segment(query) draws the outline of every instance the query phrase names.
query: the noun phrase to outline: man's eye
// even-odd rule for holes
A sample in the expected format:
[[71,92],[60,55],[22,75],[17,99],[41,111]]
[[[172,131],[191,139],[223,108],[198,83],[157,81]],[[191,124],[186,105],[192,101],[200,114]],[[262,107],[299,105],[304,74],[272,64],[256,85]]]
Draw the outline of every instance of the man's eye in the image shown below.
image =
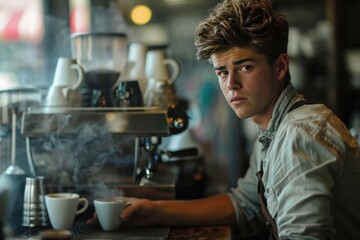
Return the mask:
[[227,76],[228,75],[228,71],[218,71],[216,72],[217,76],[222,78]]
[[241,67],[240,70],[244,72],[248,72],[252,70],[253,68],[253,66],[249,65],[245,65]]

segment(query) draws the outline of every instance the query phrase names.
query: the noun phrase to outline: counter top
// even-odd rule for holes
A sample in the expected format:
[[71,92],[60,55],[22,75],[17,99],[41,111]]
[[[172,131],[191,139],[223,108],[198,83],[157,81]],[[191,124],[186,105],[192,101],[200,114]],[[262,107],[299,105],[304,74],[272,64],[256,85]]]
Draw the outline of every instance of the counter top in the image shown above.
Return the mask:
[[232,230],[230,226],[204,226],[200,227],[171,227],[170,230],[169,236],[168,240],[194,240],[198,239],[205,240],[231,240],[232,238]]
[[[75,240],[98,239],[117,239],[119,238],[140,240],[141,239],[178,240],[228,240],[232,240],[232,229],[228,226],[210,226],[188,227],[145,227],[123,228],[116,232],[105,232],[99,229],[87,226],[85,222],[75,222],[73,226],[70,230],[73,235]],[[49,229],[49,227],[21,227],[18,232],[18,234],[15,239],[20,240],[26,239],[29,240],[38,239],[39,232],[45,229]]]

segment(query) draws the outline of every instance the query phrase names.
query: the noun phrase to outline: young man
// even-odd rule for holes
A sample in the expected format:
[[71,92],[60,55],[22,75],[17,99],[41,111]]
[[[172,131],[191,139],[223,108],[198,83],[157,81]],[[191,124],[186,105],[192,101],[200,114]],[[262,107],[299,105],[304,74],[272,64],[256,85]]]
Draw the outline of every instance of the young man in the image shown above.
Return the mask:
[[[144,199],[130,199],[133,204],[124,210],[120,216],[130,225],[146,225],[157,224],[174,226],[187,225],[212,225],[227,224],[235,226],[241,236],[251,236],[261,231],[265,224],[262,216],[266,214],[273,238],[294,239],[357,239],[360,235],[360,155],[357,143],[340,120],[327,108],[321,104],[304,104],[304,97],[295,91],[290,81],[289,66],[289,58],[287,54],[288,24],[285,16],[273,13],[271,1],[265,0],[226,0],[211,11],[209,17],[197,26],[195,43],[198,59],[208,59],[213,65],[222,91],[228,103],[240,119],[251,118],[258,126],[258,136],[250,162],[250,166],[244,178],[239,179],[237,188],[226,194],[190,201],[152,201]],[[95,218],[88,222],[93,223]]]

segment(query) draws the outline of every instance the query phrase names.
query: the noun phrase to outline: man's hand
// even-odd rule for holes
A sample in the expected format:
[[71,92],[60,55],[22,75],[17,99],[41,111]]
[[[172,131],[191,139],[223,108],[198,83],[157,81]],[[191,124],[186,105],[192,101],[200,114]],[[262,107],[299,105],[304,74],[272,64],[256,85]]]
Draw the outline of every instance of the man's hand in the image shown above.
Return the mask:
[[126,225],[137,226],[147,226],[152,225],[160,223],[159,222],[157,218],[157,206],[154,201],[149,200],[145,199],[131,198],[127,198],[127,201],[131,203],[131,205],[130,205],[123,210],[120,214],[121,219],[123,220]]
[[[121,212],[119,212],[120,217],[123,221],[122,225],[133,226],[147,226],[157,224],[160,222],[156,218],[156,205],[154,201],[144,199],[132,198],[127,198],[125,199],[132,204],[127,207]],[[87,224],[93,226],[100,226],[95,212],[92,219],[87,220]]]

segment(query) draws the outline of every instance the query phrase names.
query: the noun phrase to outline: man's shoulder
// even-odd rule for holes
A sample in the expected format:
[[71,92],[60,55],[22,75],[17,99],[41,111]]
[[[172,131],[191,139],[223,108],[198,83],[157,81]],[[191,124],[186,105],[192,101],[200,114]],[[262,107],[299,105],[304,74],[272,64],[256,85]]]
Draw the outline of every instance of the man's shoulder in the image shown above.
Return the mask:
[[325,122],[330,118],[337,118],[337,117],[332,111],[332,110],[327,107],[323,104],[304,104],[303,106],[299,107],[288,113],[283,122],[283,124],[288,125],[285,127],[294,126],[292,127],[301,126],[321,125]]
[[309,141],[324,141],[333,146],[340,147],[343,149],[347,146],[352,146],[353,148],[356,144],[345,124],[343,123],[341,119],[336,116],[331,109],[322,104],[306,104],[288,113],[278,130],[277,135],[278,139],[284,137],[289,140],[299,141],[299,139],[306,139]]

